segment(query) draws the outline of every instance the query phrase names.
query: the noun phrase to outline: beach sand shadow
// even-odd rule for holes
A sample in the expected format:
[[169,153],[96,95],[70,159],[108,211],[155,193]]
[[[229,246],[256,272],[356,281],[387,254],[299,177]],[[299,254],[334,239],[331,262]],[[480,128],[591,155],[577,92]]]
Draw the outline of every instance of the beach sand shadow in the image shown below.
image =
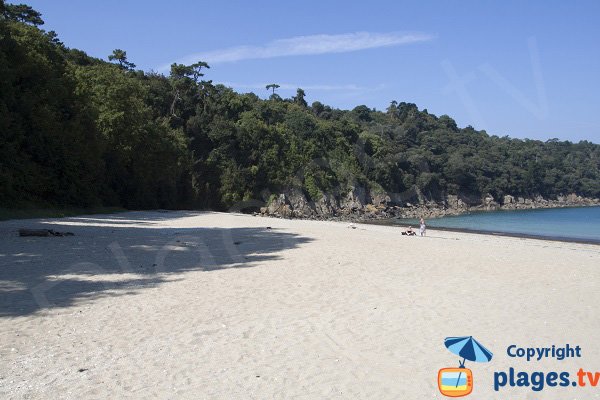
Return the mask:
[[[78,217],[50,220],[4,221],[0,226],[0,317],[26,316],[46,309],[70,306],[104,296],[130,295],[181,278],[181,273],[188,271],[215,271],[231,268],[246,268],[261,265],[265,262],[279,259],[281,251],[292,249],[312,239],[266,227],[241,227],[228,229],[211,227],[179,228],[166,228],[157,223],[161,220],[191,217],[200,213],[179,211],[170,213],[139,213]],[[75,236],[55,237],[17,237],[16,227],[52,229],[61,232],[73,232]]]

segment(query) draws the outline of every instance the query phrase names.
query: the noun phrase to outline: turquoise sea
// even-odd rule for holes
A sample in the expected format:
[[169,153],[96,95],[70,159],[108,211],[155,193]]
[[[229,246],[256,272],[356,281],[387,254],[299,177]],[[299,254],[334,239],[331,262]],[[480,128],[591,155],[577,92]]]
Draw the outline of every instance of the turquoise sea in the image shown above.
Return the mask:
[[[493,233],[543,237],[568,240],[585,241],[600,243],[600,207],[580,207],[574,208],[486,212],[481,212],[431,219],[426,221],[427,226],[431,228],[439,227],[440,228],[455,229]],[[398,219],[393,222],[404,225],[411,224],[418,226],[418,220]]]

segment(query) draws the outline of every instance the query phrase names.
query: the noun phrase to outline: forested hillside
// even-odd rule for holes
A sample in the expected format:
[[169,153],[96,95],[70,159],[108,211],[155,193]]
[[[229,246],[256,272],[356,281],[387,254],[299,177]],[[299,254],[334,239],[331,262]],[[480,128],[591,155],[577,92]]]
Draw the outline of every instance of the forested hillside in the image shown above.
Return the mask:
[[352,110],[334,109],[318,102],[307,105],[302,88],[291,98],[280,98],[274,84],[270,98],[264,101],[253,93],[242,94],[206,79],[211,69],[203,62],[190,65],[173,64],[169,76],[137,70],[124,51],[116,49],[106,62],[89,56],[83,51],[66,47],[55,33],[43,31],[41,15],[30,8],[0,3],[0,207],[55,206],[120,206],[133,209],[156,208],[196,208],[227,209],[246,200],[268,201],[272,196],[293,188],[304,193],[309,201],[318,201],[325,196],[340,197],[357,186],[372,196],[389,194],[396,203],[415,202],[417,197],[437,201],[454,194],[475,202],[490,195],[499,200],[505,195],[552,198],[574,192],[585,197],[600,197],[600,145],[586,142],[520,140],[494,136],[470,127],[461,128],[446,114],[438,117],[410,103],[392,101],[386,111],[377,111],[361,104]]

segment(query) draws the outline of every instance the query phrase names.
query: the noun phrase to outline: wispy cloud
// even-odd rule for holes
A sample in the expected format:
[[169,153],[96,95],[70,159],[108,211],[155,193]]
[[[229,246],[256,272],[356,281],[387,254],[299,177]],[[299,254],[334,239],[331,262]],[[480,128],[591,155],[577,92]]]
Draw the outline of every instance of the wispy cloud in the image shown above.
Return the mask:
[[[207,52],[192,54],[178,60],[179,63],[190,64],[201,60],[211,64],[225,63],[253,59],[264,59],[288,56],[313,55],[350,52],[368,49],[394,46],[429,41],[433,39],[434,35],[423,33],[399,33],[395,32],[385,33],[358,32],[354,33],[340,34],[335,35],[323,34],[303,36],[275,40],[261,46],[237,46]],[[160,70],[168,69],[168,66],[162,66]]]

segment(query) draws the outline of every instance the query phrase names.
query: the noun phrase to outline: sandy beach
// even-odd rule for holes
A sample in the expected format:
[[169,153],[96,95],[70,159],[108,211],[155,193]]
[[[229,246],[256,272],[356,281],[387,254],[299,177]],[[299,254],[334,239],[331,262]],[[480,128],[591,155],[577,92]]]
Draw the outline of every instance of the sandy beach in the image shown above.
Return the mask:
[[[600,246],[430,230],[426,238],[400,236],[401,228],[358,224],[354,230],[346,223],[278,219],[209,212],[156,212],[85,216],[61,219],[0,221],[0,398],[11,399],[428,399],[444,398],[437,389],[438,369],[458,366],[460,360],[443,346],[446,336],[474,336],[495,354],[491,363],[466,363],[474,374],[473,399],[600,399],[599,387],[551,387],[537,393],[526,387],[506,387],[494,392],[494,371],[569,371],[574,377],[579,368],[600,372]],[[582,358],[530,360],[508,357],[507,347],[561,346],[568,343],[582,347]],[[63,237],[17,237],[18,228],[46,228],[75,234]]]

